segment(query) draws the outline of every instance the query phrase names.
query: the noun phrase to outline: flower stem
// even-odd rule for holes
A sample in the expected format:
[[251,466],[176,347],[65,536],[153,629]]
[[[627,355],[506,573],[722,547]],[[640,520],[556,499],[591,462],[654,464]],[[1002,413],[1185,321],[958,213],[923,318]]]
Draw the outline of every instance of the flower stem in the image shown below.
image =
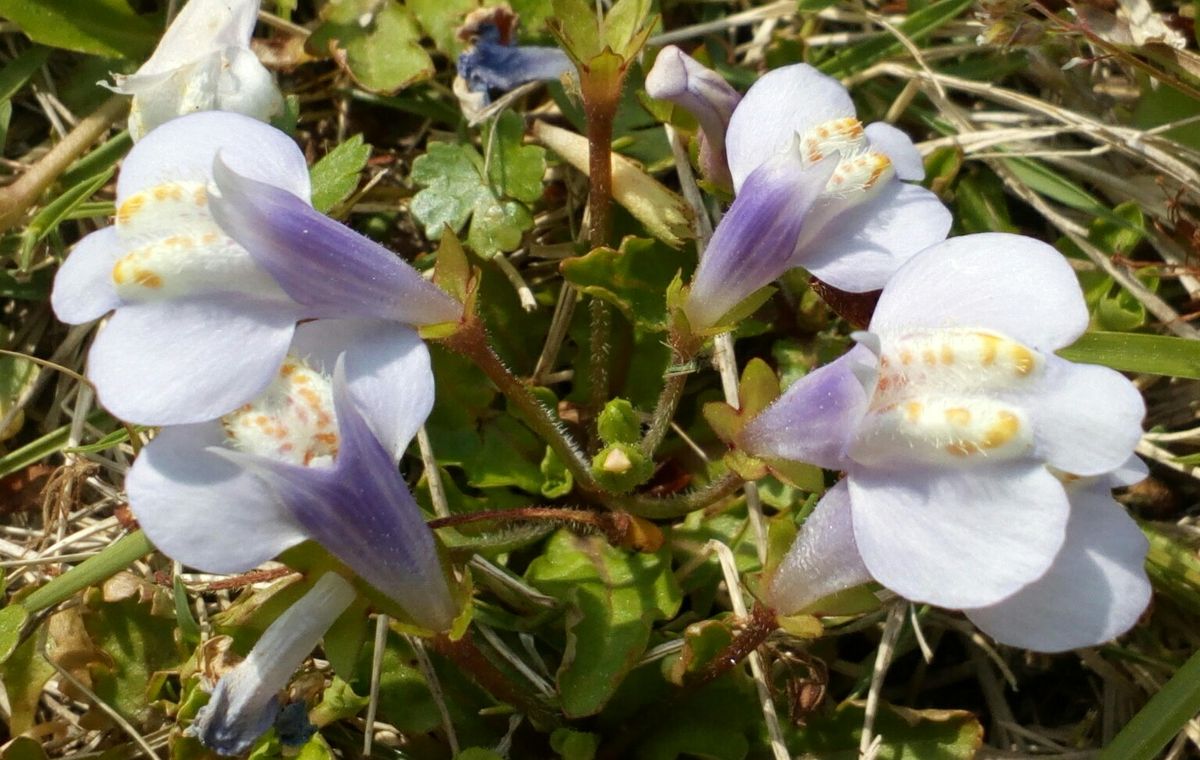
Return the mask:
[[490,510],[440,517],[426,523],[433,530],[482,521],[509,522],[524,521],[540,521],[569,526],[577,530],[602,533],[611,545],[654,552],[663,544],[663,534],[653,523],[620,511],[604,512],[582,509],[528,506],[509,509]]
[[[588,243],[591,250],[608,245],[611,232],[612,200],[612,141],[613,125],[624,75],[605,76],[589,71],[583,75],[582,91],[587,122],[587,134],[589,149]],[[610,395],[610,379],[609,368],[612,333],[612,314],[609,305],[594,296],[589,304],[590,328],[590,342],[589,376],[590,384],[589,405],[593,420],[597,419]],[[593,448],[599,445],[594,433],[592,439]]]
[[739,475],[731,471],[698,489],[680,495],[665,498],[636,494],[620,496],[616,495],[606,497],[608,506],[624,510],[636,516],[654,519],[667,519],[683,516],[691,512],[708,507],[736,492],[742,485],[744,481]]
[[110,98],[95,111],[83,119],[56,145],[14,182],[0,190],[0,232],[6,231],[18,222],[29,207],[33,205],[44,191],[91,145],[104,135],[107,130],[129,110],[129,99],[121,94]]
[[[682,395],[689,372],[677,371],[666,375],[647,432],[640,444],[640,450],[646,457],[652,457],[665,437]],[[691,335],[683,335],[673,328],[669,339],[672,349],[672,366],[677,367],[693,360],[698,352],[701,343]]]
[[494,664],[479,648],[474,641],[469,630],[460,638],[454,641],[446,634],[439,635],[430,643],[434,650],[468,673],[477,684],[498,700],[512,705],[528,716],[535,725],[549,729],[560,725],[560,720],[551,707],[537,698],[532,689],[522,687]]
[[477,317],[469,317],[455,333],[440,340],[441,344],[470,360],[485,373],[510,402],[521,411],[526,421],[559,456],[584,492],[593,495],[602,494],[604,489],[596,482],[590,470],[590,464],[576,443],[570,439],[553,411],[545,406],[531,391],[528,385],[513,374],[493,350],[482,322]]
[[779,628],[776,613],[760,604],[755,604],[745,626],[724,649],[711,659],[708,665],[687,681],[687,685],[693,688],[709,683],[728,672],[748,656],[764,642],[772,632]]

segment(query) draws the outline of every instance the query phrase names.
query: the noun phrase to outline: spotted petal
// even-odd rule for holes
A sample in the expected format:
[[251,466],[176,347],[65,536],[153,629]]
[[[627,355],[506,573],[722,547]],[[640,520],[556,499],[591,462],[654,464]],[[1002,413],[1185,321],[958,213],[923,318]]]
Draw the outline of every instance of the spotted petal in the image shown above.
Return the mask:
[[1071,516],[1067,525],[1065,541],[1049,570],[1043,576],[996,605],[966,611],[968,618],[999,642],[1038,651],[1053,652],[1097,645],[1118,636],[1133,626],[1148,604],[1151,592],[1144,565],[1149,543],[1137,525],[1112,498],[1106,483],[1097,482],[1070,489]]
[[856,115],[854,106],[845,88],[835,79],[821,73],[807,64],[796,64],[772,70],[758,79],[741,100],[731,118],[726,137],[726,151],[735,189],[740,193],[743,185],[758,167],[791,148],[795,137],[824,122]]
[[378,439],[397,461],[432,410],[434,399],[434,382],[428,349],[413,330],[391,322],[363,320],[318,320],[299,325],[291,349],[296,355],[307,358],[315,369],[331,376],[339,355],[344,354],[347,387],[356,407],[370,410],[368,423]]
[[898,178],[904,180],[921,181],[925,176],[923,161],[911,138],[901,130],[885,122],[875,122],[865,127],[865,134],[874,149],[882,151],[891,161]]
[[857,466],[850,471],[849,482],[855,536],[865,564],[879,582],[906,598],[952,608],[981,607],[1001,601],[1046,572],[1063,542],[1069,509],[1062,485],[1040,463],[1019,461],[945,470],[914,468],[887,470]]
[[224,161],[224,152],[212,168],[222,196],[212,198],[212,212],[223,230],[249,251],[261,267],[270,272],[289,295],[308,308],[309,315],[330,318],[375,317],[413,324],[430,324],[460,319],[463,307],[384,247],[319,213],[292,194],[246,176]]

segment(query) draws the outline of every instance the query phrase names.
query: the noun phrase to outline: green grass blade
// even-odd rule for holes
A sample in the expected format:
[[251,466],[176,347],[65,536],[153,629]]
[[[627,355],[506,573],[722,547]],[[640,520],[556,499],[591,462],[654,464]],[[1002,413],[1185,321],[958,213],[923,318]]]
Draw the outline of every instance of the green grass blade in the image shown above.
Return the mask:
[[[819,65],[820,70],[833,76],[844,76],[866,68],[879,60],[904,50],[901,41],[885,31],[878,36],[851,46]],[[917,41],[957,17],[972,5],[972,0],[940,0],[909,15],[907,19],[898,25],[899,31],[912,40]]]
[[21,601],[21,605],[33,613],[60,603],[82,589],[103,581],[125,569],[135,561],[154,550],[154,546],[140,529],[113,543],[100,552],[30,594]]
[[1072,361],[1102,365],[1123,371],[1151,374],[1193,379],[1200,379],[1200,341],[1168,336],[1131,333],[1097,331],[1086,334],[1073,344],[1056,352],[1062,357]]
[[1182,728],[1185,723],[1200,711],[1200,652],[1195,652],[1163,687],[1120,732],[1109,746],[1102,750],[1098,760],[1153,760],[1167,744]]

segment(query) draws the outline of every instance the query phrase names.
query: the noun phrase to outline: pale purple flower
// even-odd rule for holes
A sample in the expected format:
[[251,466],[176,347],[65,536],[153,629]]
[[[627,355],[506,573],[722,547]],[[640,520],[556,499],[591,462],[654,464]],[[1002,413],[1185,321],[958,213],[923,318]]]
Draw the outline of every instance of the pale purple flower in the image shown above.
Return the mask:
[[200,709],[188,731],[208,747],[223,756],[236,756],[247,752],[257,739],[275,724],[280,708],[278,695],[286,686],[294,672],[309,655],[326,631],[354,600],[356,595],[352,585],[332,571],[321,576],[307,593],[279,616],[266,630],[243,661],[221,676],[207,704]]
[[[902,267],[884,289],[868,332],[856,335],[860,344],[847,355],[801,379],[743,430],[739,445],[752,455],[808,462],[847,473],[845,481],[826,496],[811,539],[797,543],[791,569],[780,572],[772,588],[772,600],[783,610],[799,609],[858,576],[873,578],[905,598],[957,609],[991,608],[1046,577],[1052,566],[1077,566],[1078,545],[1098,546],[1124,568],[1145,546],[1098,507],[1102,486],[1079,486],[1071,499],[1061,479],[1097,478],[1124,466],[1140,436],[1144,404],[1138,391],[1120,374],[1104,367],[1073,364],[1052,353],[1076,340],[1087,328],[1088,314],[1072,269],[1052,247],[1021,236],[992,233],[955,238],[931,247]],[[809,592],[807,567],[837,542],[819,537],[840,532],[852,536],[863,566],[844,565],[842,580],[820,580]],[[1128,609],[1105,595],[1072,599],[1088,620],[1129,619]],[[1002,639],[1014,640],[985,610],[979,618]],[[1070,524],[1073,511],[1100,514],[1095,523]],[[1031,643],[1055,649],[1057,640],[1044,636]],[[1068,530],[1083,536],[1067,542]]]
[[700,124],[699,145],[700,166],[706,178],[723,187],[732,187],[732,177],[728,165],[725,146],[726,134],[732,115],[742,96],[716,72],[704,66],[675,46],[667,46],[661,50],[645,80],[646,91],[652,98],[669,101],[691,113]]
[[793,267],[802,267],[826,283],[851,293],[881,289],[901,264],[917,252],[945,238],[951,223],[951,215],[932,192],[902,181],[923,178],[923,162],[909,137],[884,122],[862,126],[847,91],[835,80],[802,63],[772,70],[754,84],[733,112],[724,144],[737,197],[714,234],[691,285],[684,309],[694,329],[711,328],[731,308]]
[[304,540],[313,539],[374,587],[397,602],[420,625],[439,631],[447,629],[457,613],[434,539],[395,465],[433,406],[434,386],[428,351],[413,330],[383,321],[321,320],[299,326],[288,358],[263,396],[216,421],[162,429],[138,456],[125,481],[131,509],[149,538],[164,554],[208,572],[243,573]]
[[170,121],[137,143],[126,159],[118,180],[116,224],[85,237],[72,251],[57,274],[50,302],[60,320],[82,324],[116,310],[96,338],[89,356],[88,373],[104,405],[118,417],[141,424],[181,424],[216,418],[257,395],[272,381],[284,357],[298,320],[323,317],[380,317],[410,324],[426,324],[459,319],[462,307],[381,246],[326,218],[311,207],[308,169],[301,151],[287,135],[250,117],[220,112],[202,112]]
[[249,47],[259,7],[259,0],[190,0],[167,29],[152,56],[132,76],[115,75],[114,91],[133,96],[128,128],[135,142],[160,125],[178,116],[198,111],[217,110],[240,113],[265,122],[282,110],[283,100],[273,78]]

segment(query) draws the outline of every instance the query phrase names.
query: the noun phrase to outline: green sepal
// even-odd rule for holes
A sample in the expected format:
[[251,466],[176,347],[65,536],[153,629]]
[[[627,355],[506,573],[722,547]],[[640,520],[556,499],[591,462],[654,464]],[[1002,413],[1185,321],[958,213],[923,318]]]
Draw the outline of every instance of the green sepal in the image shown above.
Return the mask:
[[769,471],[765,463],[761,460],[751,456],[743,451],[734,449],[725,454],[723,460],[727,467],[743,479],[747,481],[757,480],[766,476]]
[[741,414],[749,418],[755,417],[775,400],[781,393],[778,377],[766,362],[756,357],[747,363],[739,383],[739,409]]
[[592,473],[601,486],[614,493],[627,493],[637,486],[645,482],[654,474],[654,462],[649,458],[634,444],[618,442],[608,445],[595,455],[592,461]]
[[626,443],[636,443],[640,440],[641,432],[641,422],[631,403],[627,400],[622,398],[615,398],[608,402],[599,415],[597,421],[597,428],[598,434],[605,444]]

